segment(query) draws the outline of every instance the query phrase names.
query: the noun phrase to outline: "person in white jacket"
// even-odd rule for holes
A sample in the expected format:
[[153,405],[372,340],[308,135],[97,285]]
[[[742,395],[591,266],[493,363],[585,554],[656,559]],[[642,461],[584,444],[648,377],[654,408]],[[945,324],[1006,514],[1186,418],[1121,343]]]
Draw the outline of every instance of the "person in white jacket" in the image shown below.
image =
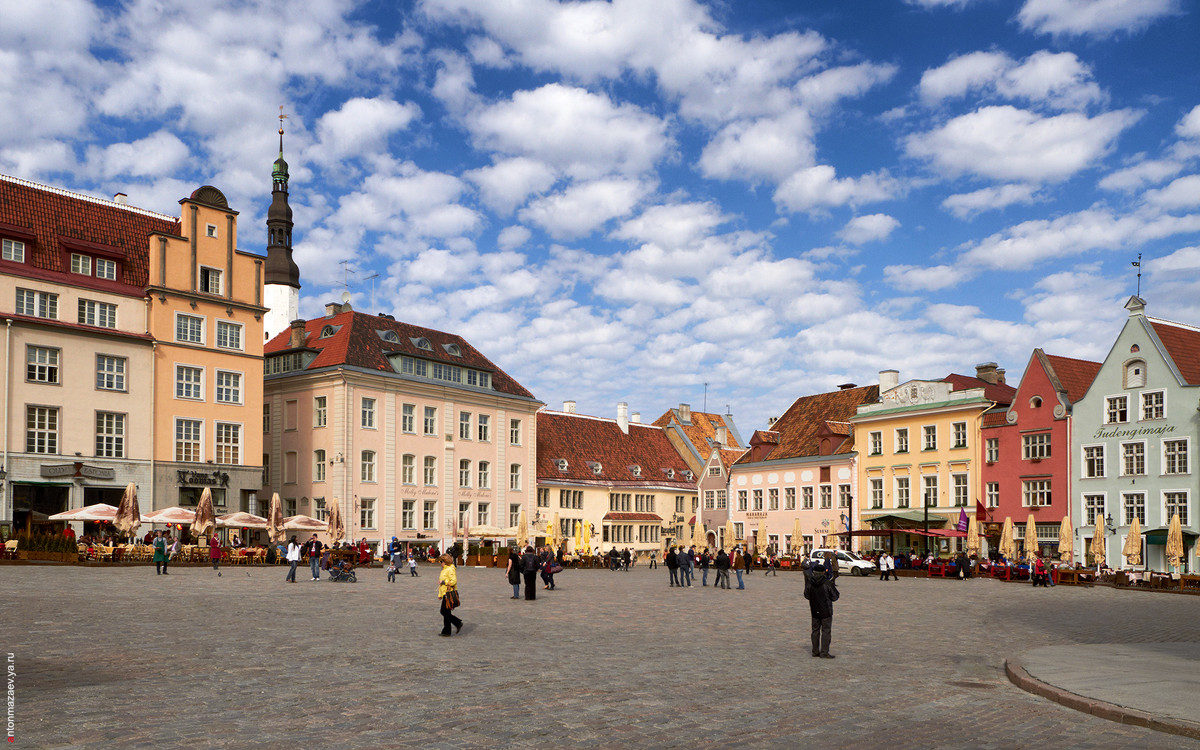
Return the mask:
[[293,535],[289,542],[286,554],[286,558],[289,563],[289,572],[285,580],[292,583],[296,583],[296,574],[297,566],[301,556],[301,548],[297,541],[297,537]]

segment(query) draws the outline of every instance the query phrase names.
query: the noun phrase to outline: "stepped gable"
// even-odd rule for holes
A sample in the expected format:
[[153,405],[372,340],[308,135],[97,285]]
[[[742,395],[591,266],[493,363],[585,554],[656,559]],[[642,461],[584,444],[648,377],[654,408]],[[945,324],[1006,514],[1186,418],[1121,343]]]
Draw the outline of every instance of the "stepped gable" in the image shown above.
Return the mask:
[[[178,219],[146,210],[34,183],[0,174],[0,234],[7,228],[18,239],[26,241],[27,260],[24,264],[4,263],[6,271],[21,265],[34,272],[27,275],[44,277],[35,270],[69,275],[69,257],[62,240],[79,242],[78,251],[106,250],[120,255],[123,285],[144,289],[148,282],[150,234],[157,232],[177,236],[181,233]],[[105,287],[106,281],[93,278],[91,283],[98,287]]]
[[[349,310],[330,316],[305,321],[305,349],[319,352],[306,369],[315,370],[330,367],[345,366],[394,373],[387,354],[402,354],[451,365],[467,367],[491,373],[492,390],[511,395],[534,399],[533,394],[526,389],[460,336],[364,313]],[[272,338],[264,347],[264,356],[288,351],[291,333],[290,327]],[[432,346],[432,351],[418,348],[412,340],[426,338]],[[379,331],[395,331],[397,341],[386,341],[380,336]],[[450,355],[445,345],[457,345],[462,356]],[[328,326],[334,329],[333,335],[323,338],[319,335]]]
[[1190,326],[1160,319],[1147,318],[1177,368],[1187,384],[1192,385],[1200,384],[1200,329]]
[[994,384],[977,377],[955,374],[951,374],[941,380],[952,385],[952,391],[958,391],[979,388],[984,388],[984,398],[996,402],[997,406],[1008,407],[1016,396],[1016,388],[1005,384]]
[[1070,403],[1074,403],[1084,396],[1101,368],[1103,363],[1046,354],[1046,358],[1063,388]]
[[[732,428],[725,420],[722,415],[695,411],[690,412],[690,424],[684,424],[676,417],[673,422],[685,435],[690,443],[703,453],[705,448],[716,446],[716,435],[718,427],[726,426],[727,442],[730,449],[744,449],[745,446],[736,445],[736,437]],[[672,424],[672,417],[676,414],[676,409],[670,409],[652,423],[656,426],[666,427]]]
[[[841,427],[830,429],[829,423],[845,423],[855,415],[859,406],[879,402],[879,385],[872,385],[845,389],[798,398],[771,428],[779,435],[778,445],[769,454],[769,460],[820,455],[820,439],[821,435],[848,436],[850,431]],[[853,452],[853,442],[845,438],[835,446],[832,453],[838,455]]]
[[[667,437],[663,429],[654,425],[630,423],[628,434],[624,433],[615,420],[544,410],[537,414],[537,469],[539,481],[563,481],[621,486],[664,486],[695,490],[695,480],[687,480],[685,472],[690,470]],[[565,472],[558,468],[558,459],[566,459],[567,465]],[[673,479],[664,473],[663,469],[673,469]],[[599,474],[593,470],[594,463],[600,463]],[[640,475],[634,473],[633,466],[641,467]]]

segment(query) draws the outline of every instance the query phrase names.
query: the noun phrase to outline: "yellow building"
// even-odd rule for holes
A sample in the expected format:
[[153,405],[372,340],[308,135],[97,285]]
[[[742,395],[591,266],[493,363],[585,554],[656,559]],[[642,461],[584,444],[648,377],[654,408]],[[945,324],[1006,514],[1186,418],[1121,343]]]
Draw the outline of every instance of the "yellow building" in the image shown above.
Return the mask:
[[219,189],[205,185],[183,200],[178,236],[158,231],[150,236],[148,284],[145,291],[150,301],[148,329],[155,342],[153,362],[154,418],[150,426],[154,461],[154,507],[195,505],[204,487],[211,489],[216,513],[256,510],[256,494],[262,485],[262,434],[259,428],[263,390],[263,256],[237,249],[237,215]]
[[937,530],[953,530],[963,513],[971,517],[981,496],[982,445],[979,438],[982,414],[1009,406],[1016,390],[1004,383],[1004,373],[991,362],[977,367],[977,377],[951,375],[941,380],[914,380],[900,384],[897,370],[881,371],[879,402],[858,407],[856,415],[850,419],[859,454],[857,483],[862,494],[857,529],[896,529],[872,538],[863,548],[881,548],[896,552],[956,552],[962,549],[962,538],[941,536]]

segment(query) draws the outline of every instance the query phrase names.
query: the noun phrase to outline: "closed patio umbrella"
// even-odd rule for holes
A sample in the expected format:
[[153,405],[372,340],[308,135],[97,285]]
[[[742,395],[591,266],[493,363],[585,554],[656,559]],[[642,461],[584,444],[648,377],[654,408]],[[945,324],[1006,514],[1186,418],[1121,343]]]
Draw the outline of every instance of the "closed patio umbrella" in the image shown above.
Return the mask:
[[333,542],[339,542],[345,539],[346,531],[345,524],[342,518],[340,503],[339,499],[335,497],[328,506],[328,514],[326,531]]
[[1073,530],[1069,515],[1065,515],[1060,525],[1059,536],[1059,559],[1065,562],[1073,563],[1074,559],[1074,537]]
[[209,536],[215,531],[215,519],[210,488],[204,487],[196,511],[195,520],[192,527],[192,533],[194,537]]
[[267,518],[268,524],[268,537],[272,543],[280,543],[284,538],[284,519],[281,501],[278,493],[273,493],[271,499]]
[[517,528],[517,546],[522,549],[529,545],[529,526],[526,512],[523,507],[519,513]]
[[1184,556],[1184,552],[1181,522],[1178,513],[1174,513],[1171,518],[1169,524],[1166,542],[1165,553],[1168,565],[1177,568],[1181,567]]
[[549,542],[552,549],[557,550],[560,544],[561,540],[559,517],[558,513],[555,512],[549,525],[548,532]]
[[1032,561],[1033,557],[1038,553],[1038,548],[1035,519],[1030,513],[1026,524],[1023,545],[1023,553],[1026,560]]
[[1006,517],[1002,529],[1000,541],[1000,554],[1010,563],[1014,563],[1017,553],[1012,522],[1011,517]]
[[581,535],[584,524],[580,522],[576,522],[574,531],[573,542],[573,554],[581,554],[582,539]]
[[981,546],[976,517],[973,516],[969,518],[966,541],[966,551],[968,555],[979,555]]
[[765,522],[760,521],[760,524],[756,531],[755,538],[755,554],[765,554],[767,537],[765,526]]
[[140,526],[142,519],[139,509],[137,497],[137,486],[133,483],[128,483],[125,489],[116,511],[113,521],[120,537],[125,538],[134,536]]
[[1136,566],[1142,563],[1141,555],[1142,545],[1142,539],[1139,519],[1135,516],[1131,525],[1123,547],[1122,552],[1127,564],[1131,566]]
[[734,521],[728,519],[725,525],[725,548],[728,550],[732,549],[736,542]]
[[1106,563],[1106,544],[1104,523],[1104,519],[1097,513],[1095,520],[1091,549],[1092,562],[1098,567]]
[[803,543],[802,529],[800,519],[794,519],[792,535],[791,552],[793,556],[799,557],[802,551]]
[[586,522],[581,522],[581,534],[583,554],[590,554],[591,532],[591,525]]
[[707,546],[707,536],[699,513],[698,511],[695,517],[695,522],[693,526],[692,543],[695,546],[697,554]]

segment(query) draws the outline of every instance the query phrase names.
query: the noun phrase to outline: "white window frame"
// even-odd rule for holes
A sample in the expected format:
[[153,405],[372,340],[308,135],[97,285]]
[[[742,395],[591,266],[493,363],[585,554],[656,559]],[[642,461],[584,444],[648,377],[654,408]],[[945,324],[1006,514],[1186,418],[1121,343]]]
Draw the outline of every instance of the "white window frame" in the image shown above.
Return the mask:
[[[216,347],[233,351],[244,351],[244,325],[233,321],[217,319],[216,324]],[[230,338],[229,333],[231,330],[236,332],[236,336],[237,340],[236,345],[230,345],[228,339]],[[226,342],[222,343],[222,335],[224,329]]]
[[70,273],[78,275],[92,276],[92,257],[85,254],[72,252],[70,255]]
[[1051,432],[1035,432],[1033,433],[1022,434],[1022,456],[1025,461],[1039,461],[1051,458]]
[[437,486],[437,456],[423,456],[423,486]]
[[[921,486],[923,507],[938,507],[938,495],[940,491],[940,478],[938,474],[923,474],[921,477]],[[931,492],[932,490],[932,503],[929,502]]]
[[[1146,476],[1147,468],[1147,440],[1134,440],[1132,441],[1123,441],[1119,443],[1120,449],[1120,476]],[[1127,463],[1126,446],[1137,446],[1141,445],[1141,456],[1142,472],[1127,472]]]
[[956,472],[951,474],[951,479],[952,501],[953,507],[964,508],[968,506],[970,494],[970,484],[969,473],[965,472]]
[[895,453],[908,453],[910,449],[909,432],[908,427],[894,429],[894,437]]
[[477,461],[477,474],[478,478],[477,489],[491,489],[490,478],[490,462],[486,461]]
[[[1081,446],[1081,478],[1087,479],[1094,478],[1103,478],[1107,477],[1107,444],[1101,443],[1099,444],[1088,444]],[[1091,475],[1089,466],[1088,449],[1100,449],[1099,463],[1100,473]]]
[[315,449],[313,453],[314,462],[313,483],[321,483],[326,481],[326,451],[323,449]]
[[882,431],[873,431],[869,433],[869,438],[868,442],[869,446],[869,455],[875,456],[882,455]]
[[967,422],[962,421],[952,423],[952,448],[968,448],[969,438],[967,426]]
[[999,438],[985,438],[985,461],[989,463],[995,463],[999,458],[1000,442]]
[[423,412],[423,434],[429,436],[437,436],[437,407],[425,406]]
[[375,509],[376,498],[360,498],[360,528],[364,530],[376,530],[376,507]]
[[1000,490],[1000,486],[999,482],[988,482],[985,486],[985,499],[986,507],[991,508],[995,508],[999,506]]
[[79,298],[77,307],[78,317],[77,322],[82,325],[111,329],[117,329],[117,304],[83,298]]
[[364,429],[377,429],[376,424],[376,409],[378,401],[375,397],[360,397],[360,426]]
[[1052,482],[1050,478],[1038,478],[1022,480],[1022,507],[1031,508],[1049,507],[1052,502]]
[[328,422],[328,398],[325,394],[318,396],[314,396],[313,405],[313,425],[314,429],[325,428]]
[[458,436],[460,440],[471,440],[473,431],[472,426],[472,413],[465,411],[459,411],[459,423]]
[[477,422],[478,440],[481,442],[490,442],[490,415],[484,414],[479,414],[477,417]]
[[[1145,528],[1147,521],[1146,515],[1147,493],[1143,490],[1137,490],[1135,491],[1123,491],[1121,494],[1121,509],[1122,515],[1121,517],[1122,525],[1131,525],[1133,515],[1137,516],[1141,525]],[[1136,504],[1133,505],[1134,513],[1130,514],[1131,506],[1130,500],[1139,497],[1141,498],[1141,513],[1137,515],[1136,508]]]
[[[1104,518],[1107,511],[1107,492],[1087,492],[1080,495],[1081,520],[1082,524],[1100,527],[1104,525]],[[1097,499],[1100,507],[1095,507]]]
[[[228,370],[217,370],[215,374],[214,403],[233,405],[240,405],[244,403],[244,388],[245,376],[243,372]],[[222,376],[232,376],[236,378],[235,394],[236,398],[232,400],[225,398],[221,398],[221,393],[222,389],[221,380]],[[223,386],[226,390],[230,390],[230,386]]]
[[[174,339],[175,342],[180,343],[192,344],[204,346],[206,338],[206,317],[204,316],[180,312],[175,312]],[[194,340],[190,338],[180,338],[180,324],[181,320],[198,323],[199,340]],[[189,334],[191,327],[189,324]]]
[[99,279],[111,280],[115,281],[117,279],[118,265],[115,261],[102,258],[95,258],[95,277]]
[[868,480],[870,503],[870,509],[883,509],[884,505],[884,481],[883,477],[869,477]]
[[405,485],[416,485],[415,478],[415,464],[416,454],[403,454],[401,462],[401,483]]
[[373,450],[368,449],[360,451],[360,482],[365,483],[377,483],[377,453]]
[[[177,400],[184,400],[201,402],[205,400],[206,386],[205,380],[206,373],[204,367],[197,365],[177,362],[175,368],[175,373],[174,380],[175,384],[174,397]],[[182,370],[194,371],[200,374],[199,381],[194,384],[199,396],[181,395],[181,384],[185,383],[181,379]]]
[[938,433],[937,424],[932,425],[922,425],[922,451],[937,451]]
[[[1177,476],[1191,474],[1190,446],[1190,437],[1178,437],[1176,438],[1165,438],[1161,440],[1160,447],[1161,473],[1165,475]],[[1168,460],[1168,450],[1167,446],[1171,443],[1182,443],[1184,447],[1182,457],[1184,465],[1183,470],[1169,471]]]
[[[222,421],[215,421],[214,426],[214,462],[223,465],[241,465],[242,459],[244,427],[241,423]],[[232,461],[224,462],[220,460],[222,448],[229,448],[229,442],[222,443],[221,437],[222,427],[235,429],[233,433],[236,437],[235,454]]]
[[403,403],[401,413],[401,431],[406,434],[415,434],[415,413],[416,405],[409,403]]
[[[176,417],[173,426],[173,454],[175,462],[188,463],[199,463],[204,461],[205,451],[205,439],[204,420],[181,417]],[[180,432],[181,423],[189,423],[197,426],[195,440],[181,441]],[[182,458],[180,449],[182,445],[190,445],[194,442],[196,447],[195,459]]]
[[[208,266],[200,264],[197,276],[197,291],[203,293],[215,295],[222,295],[224,291],[224,285],[223,270],[214,267]],[[210,286],[214,276],[216,283],[216,289],[208,288],[204,287]]]
[[15,292],[16,297],[15,310],[17,314],[49,320],[58,320],[58,294],[34,289],[17,288]]
[[[1166,418],[1167,410],[1167,395],[1165,390],[1161,389],[1142,391],[1139,395],[1139,409],[1140,421],[1146,421],[1161,420]],[[1147,396],[1161,396],[1162,402],[1157,406],[1160,413],[1156,416],[1147,416]]]
[[898,476],[894,478],[894,487],[895,507],[898,509],[911,508],[911,495],[912,489],[910,476]]
[[[1115,394],[1104,397],[1104,412],[1103,414],[1104,424],[1124,424],[1129,422],[1129,398],[1128,394]],[[1116,420],[1112,418],[1114,410],[1113,403],[1124,400],[1124,413],[1125,419],[1121,420]]]
[[510,433],[510,445],[515,446],[521,445],[522,435],[522,420],[513,418],[510,418],[509,435]]
[[[115,392],[128,392],[128,357],[98,353],[95,358],[96,378],[96,390],[103,390]],[[102,370],[101,365],[104,360],[111,360],[114,364],[119,363],[120,370]],[[114,382],[114,387],[107,387],[101,383],[110,381]],[[121,387],[116,387],[118,382]]]
[[522,488],[522,465],[519,463],[510,464],[509,481],[509,490],[514,491],[520,491]]
[[0,258],[6,261],[21,263],[25,263],[25,250],[26,246],[23,241],[4,238],[0,243]]
[[[26,344],[25,382],[37,384],[62,385],[62,350],[57,347],[42,346],[38,344]],[[31,371],[36,375],[30,378]]]
[[[36,404],[27,404],[25,412],[25,427],[26,453],[41,455],[58,455],[60,443],[59,434],[63,424],[61,407]],[[39,441],[45,449],[37,451]],[[32,415],[35,424],[31,427],[29,422]]]
[[1160,518],[1163,519],[1164,525],[1169,523],[1172,515],[1170,510],[1167,505],[1167,494],[1180,494],[1184,495],[1182,504],[1184,512],[1181,518],[1181,526],[1187,528],[1192,519],[1190,503],[1191,499],[1191,494],[1189,489],[1185,488],[1177,488],[1173,489],[1165,489],[1160,492]]
[[466,488],[470,488],[473,471],[471,459],[459,459],[459,487]]
[[[118,459],[125,458],[125,442],[127,419],[127,415],[120,412],[104,411],[96,410],[95,415],[95,435],[94,456],[101,458],[113,458]],[[111,424],[108,423],[107,417],[112,417]]]

